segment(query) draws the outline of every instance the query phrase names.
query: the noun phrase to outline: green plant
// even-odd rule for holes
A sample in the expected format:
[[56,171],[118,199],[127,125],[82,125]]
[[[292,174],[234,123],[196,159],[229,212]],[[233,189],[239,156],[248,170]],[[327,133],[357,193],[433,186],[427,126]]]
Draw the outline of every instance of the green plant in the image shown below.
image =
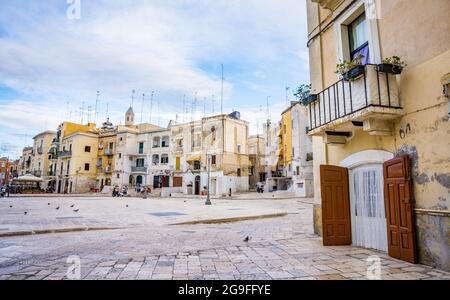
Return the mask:
[[353,68],[357,66],[363,65],[362,64],[362,60],[364,57],[364,55],[360,54],[353,59],[354,60],[348,61],[345,60],[336,65],[336,69],[335,73],[338,74],[343,75]]
[[302,84],[296,89],[293,95],[299,100],[302,100],[306,98],[310,95],[312,86],[310,85],[312,84],[306,85],[308,84]]
[[402,69],[406,67],[408,67],[407,66],[406,62],[402,60],[399,56],[391,56],[393,57],[388,57],[383,59],[382,62],[384,64],[390,64],[396,66],[397,66]]

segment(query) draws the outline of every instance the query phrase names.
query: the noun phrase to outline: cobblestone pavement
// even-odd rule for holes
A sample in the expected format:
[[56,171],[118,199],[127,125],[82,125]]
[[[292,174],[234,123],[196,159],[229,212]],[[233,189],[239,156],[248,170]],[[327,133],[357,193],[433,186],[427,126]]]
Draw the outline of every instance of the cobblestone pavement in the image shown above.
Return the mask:
[[[386,254],[370,250],[347,246],[341,247],[323,247],[320,239],[312,233],[312,205],[292,200],[278,203],[284,206],[289,214],[285,217],[210,225],[169,225],[166,221],[145,223],[139,222],[139,226],[116,230],[10,237],[0,239],[0,279],[13,279],[17,280],[30,279],[59,280],[67,278],[68,269],[71,265],[67,259],[75,255],[81,259],[81,278],[89,280],[106,279],[213,279],[254,279],[258,280],[267,279],[366,279],[368,257],[376,255],[381,259],[381,279],[450,279],[449,273],[421,265],[414,265],[390,258]],[[251,238],[249,242],[243,242],[246,236]],[[238,201],[235,206],[244,205]],[[256,208],[260,202],[253,202]]]
[[[179,223],[190,221],[239,217],[243,217],[284,213],[296,208],[292,205],[298,202],[292,199],[288,200],[257,199],[251,200],[213,200],[213,205],[209,207],[204,206],[205,199],[174,198],[152,198],[148,199],[134,198],[88,197],[33,197],[27,198],[0,198],[0,236],[10,233],[77,228],[107,228],[148,226]],[[251,193],[247,197],[251,199]],[[259,202],[255,206],[255,201]]]

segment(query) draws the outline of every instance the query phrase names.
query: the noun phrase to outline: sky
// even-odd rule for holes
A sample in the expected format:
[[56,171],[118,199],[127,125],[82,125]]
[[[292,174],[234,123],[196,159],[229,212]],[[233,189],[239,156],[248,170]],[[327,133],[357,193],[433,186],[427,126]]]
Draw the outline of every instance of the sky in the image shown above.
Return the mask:
[[241,111],[241,118],[250,121],[250,134],[261,133],[263,123],[267,117],[267,102],[272,121],[278,121],[288,102],[294,100],[293,91],[297,85],[309,82],[306,13],[305,0],[98,0],[51,0],[41,1],[19,0],[0,0],[0,156],[19,157],[24,146],[32,145],[32,137],[45,130],[55,130],[62,121],[102,123],[108,116],[115,125],[124,124],[124,112],[133,104],[137,122],[148,122],[165,127],[170,120],[187,121],[221,112],[222,64],[224,69],[223,112]]

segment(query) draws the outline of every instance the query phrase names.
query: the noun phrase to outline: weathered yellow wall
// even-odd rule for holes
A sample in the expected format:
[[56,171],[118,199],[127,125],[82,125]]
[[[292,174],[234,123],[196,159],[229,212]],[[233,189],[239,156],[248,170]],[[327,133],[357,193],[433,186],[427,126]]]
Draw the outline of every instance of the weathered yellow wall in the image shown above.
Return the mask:
[[[361,130],[355,131],[353,137],[343,146],[328,146],[324,144],[321,137],[313,137],[316,210],[315,208],[316,232],[320,232],[320,177],[320,164],[339,165],[342,160],[354,153],[370,149],[385,150],[397,155],[408,154],[412,159],[415,208],[437,210],[449,213],[450,197],[450,127],[448,111],[449,107],[448,99],[444,98],[442,92],[441,77],[450,72],[450,19],[448,15],[450,8],[450,1],[446,0],[394,0],[381,2],[381,14],[378,24],[381,53],[382,57],[397,55],[406,60],[408,66],[399,78],[401,104],[406,114],[392,123],[393,135],[387,137],[371,136]],[[448,232],[449,218],[417,213],[416,218],[420,262],[450,270],[450,240]],[[314,40],[310,46],[311,83],[318,93],[338,79],[334,72],[336,61],[336,44],[333,25],[321,37]],[[308,18],[310,31],[318,26],[318,6],[308,1]],[[320,10],[322,22],[330,12]]]
[[286,168],[290,164],[292,163],[292,126],[291,109],[287,110],[282,116],[282,126],[281,130],[283,145],[283,157],[282,166]]

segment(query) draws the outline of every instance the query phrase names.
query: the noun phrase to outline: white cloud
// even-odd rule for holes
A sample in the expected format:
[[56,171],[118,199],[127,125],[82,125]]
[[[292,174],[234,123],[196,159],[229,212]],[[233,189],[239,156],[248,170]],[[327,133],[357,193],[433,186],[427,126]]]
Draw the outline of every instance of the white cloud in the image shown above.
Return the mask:
[[[82,1],[82,18],[78,21],[67,20],[65,12],[66,1],[60,0],[31,2],[27,1],[1,2],[0,10],[0,83],[18,91],[24,96],[5,104],[0,98],[0,124],[16,130],[38,131],[46,125],[50,128],[69,115],[70,110],[75,117],[82,101],[93,107],[97,90],[101,91],[100,110],[103,116],[108,101],[113,122],[118,123],[122,118],[122,113],[130,103],[131,90],[136,89],[137,114],[140,114],[140,99],[143,92],[149,95],[151,91],[156,91],[155,99],[160,101],[160,116],[162,125],[182,112],[183,93],[187,95],[189,101],[193,101],[194,91],[198,92],[199,103],[204,98],[216,94],[216,113],[220,105],[220,63],[224,63],[226,68],[225,97],[227,111],[234,107],[242,111],[249,107],[259,108],[268,94],[274,99],[284,99],[284,85],[302,83],[308,76],[307,66],[305,6],[304,0],[230,0],[166,1],[160,0]],[[144,110],[146,116],[150,113],[148,101]],[[197,111],[202,111],[204,107],[200,103]],[[157,113],[154,107],[154,120]]]

